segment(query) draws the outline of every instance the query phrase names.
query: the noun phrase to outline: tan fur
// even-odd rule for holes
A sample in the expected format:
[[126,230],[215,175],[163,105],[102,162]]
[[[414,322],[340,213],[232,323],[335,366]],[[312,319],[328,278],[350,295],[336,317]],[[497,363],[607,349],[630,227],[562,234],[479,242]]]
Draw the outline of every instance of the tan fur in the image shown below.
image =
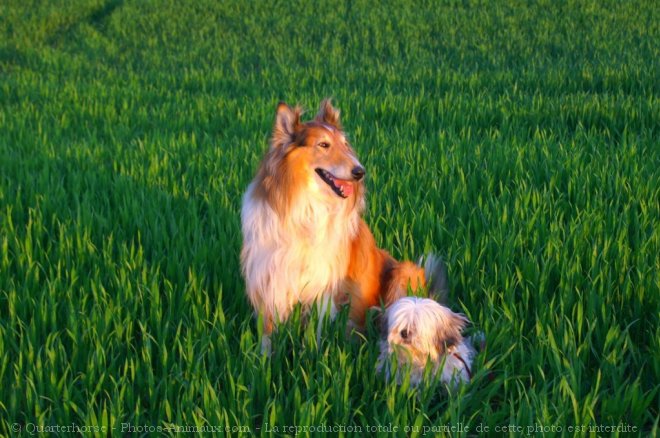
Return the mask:
[[378,248],[372,234],[364,221],[360,220],[357,237],[352,241],[350,258],[350,262],[345,283],[346,298],[336,297],[336,303],[341,304],[350,301],[350,319],[360,327],[364,324],[366,312],[370,307],[382,305],[387,306],[401,297],[407,295],[408,287],[415,291],[425,286],[424,269],[410,262],[398,262],[384,250]]

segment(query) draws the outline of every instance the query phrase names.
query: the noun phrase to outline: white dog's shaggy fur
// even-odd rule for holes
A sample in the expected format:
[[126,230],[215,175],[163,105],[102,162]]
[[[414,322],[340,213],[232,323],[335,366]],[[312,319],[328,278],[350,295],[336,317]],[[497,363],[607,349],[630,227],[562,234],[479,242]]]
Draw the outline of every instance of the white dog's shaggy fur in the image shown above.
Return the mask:
[[465,316],[454,312],[431,299],[414,297],[405,297],[399,299],[386,309],[382,325],[383,331],[380,346],[381,353],[377,365],[379,371],[385,369],[387,378],[391,378],[390,357],[394,353],[397,363],[396,381],[400,384],[407,367],[411,367],[410,383],[415,386],[421,382],[427,361],[433,362],[433,375],[440,373],[440,380],[454,388],[458,383],[470,381],[472,362],[475,352],[470,341],[462,336],[462,331],[469,322]]

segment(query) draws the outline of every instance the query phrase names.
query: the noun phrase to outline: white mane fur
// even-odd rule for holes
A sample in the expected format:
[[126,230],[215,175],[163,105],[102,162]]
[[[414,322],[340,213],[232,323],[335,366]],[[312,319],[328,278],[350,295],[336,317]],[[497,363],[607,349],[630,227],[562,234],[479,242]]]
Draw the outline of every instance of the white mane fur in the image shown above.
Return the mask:
[[241,256],[244,276],[246,280],[248,297],[255,308],[260,309],[272,316],[274,321],[286,320],[294,306],[298,303],[308,306],[322,296],[330,299],[336,292],[348,269],[351,239],[357,234],[359,222],[359,206],[349,202],[327,202],[317,183],[312,182],[304,194],[293,200],[285,217],[281,217],[264,199],[255,196],[256,182],[252,182],[245,193],[241,212],[242,228],[245,242]]

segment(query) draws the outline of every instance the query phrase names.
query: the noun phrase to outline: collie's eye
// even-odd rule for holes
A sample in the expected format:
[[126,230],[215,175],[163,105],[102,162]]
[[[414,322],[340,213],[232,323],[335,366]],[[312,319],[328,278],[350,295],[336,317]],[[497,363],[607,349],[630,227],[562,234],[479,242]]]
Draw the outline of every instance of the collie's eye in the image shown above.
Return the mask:
[[400,335],[402,339],[407,339],[408,337],[408,331],[407,329],[403,329],[402,331],[401,329]]
[[329,148],[330,146],[331,145],[327,142],[319,142],[318,145],[319,147],[324,148]]

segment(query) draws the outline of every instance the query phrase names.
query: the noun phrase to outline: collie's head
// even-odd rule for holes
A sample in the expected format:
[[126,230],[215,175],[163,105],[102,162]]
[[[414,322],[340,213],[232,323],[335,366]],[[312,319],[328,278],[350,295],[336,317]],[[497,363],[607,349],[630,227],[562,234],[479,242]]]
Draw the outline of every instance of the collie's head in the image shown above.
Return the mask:
[[361,210],[364,203],[364,190],[363,179],[366,171],[359,161],[340,124],[339,111],[332,106],[330,100],[326,99],[321,103],[319,111],[313,119],[303,123],[300,118],[302,112],[299,106],[294,108],[282,102],[278,105],[269,150],[261,164],[256,180],[256,195],[265,198],[274,210],[284,215],[290,208],[292,203],[298,201],[301,196],[315,199],[325,205],[346,211]]

